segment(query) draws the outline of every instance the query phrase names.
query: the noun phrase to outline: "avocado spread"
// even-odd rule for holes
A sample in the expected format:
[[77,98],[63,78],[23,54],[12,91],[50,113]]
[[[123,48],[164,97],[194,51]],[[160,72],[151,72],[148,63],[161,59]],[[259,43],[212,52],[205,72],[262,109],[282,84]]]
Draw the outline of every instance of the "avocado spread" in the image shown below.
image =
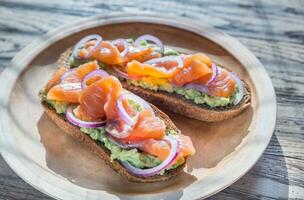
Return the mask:
[[[126,150],[121,148],[114,143],[109,140],[106,136],[105,129],[103,128],[81,128],[80,130],[85,133],[89,135],[92,139],[98,142],[101,142],[111,153],[111,160],[127,161],[137,168],[151,168],[156,166],[160,164],[162,162],[157,157],[141,152],[134,148],[135,149]],[[177,167],[185,162],[185,160],[183,157],[177,161],[170,169],[173,169]],[[174,130],[170,130],[165,133],[168,134],[179,134]]]
[[48,100],[47,98],[47,94],[45,90],[45,88],[44,88],[40,91],[40,95],[41,101],[44,101],[51,105],[56,111],[58,114],[62,114],[65,113],[67,108],[68,104],[64,102],[53,100]]
[[116,159],[122,161],[127,161],[133,165],[138,168],[150,168],[158,165],[162,162],[159,159],[151,155],[149,155],[145,153],[140,152],[136,149],[125,150],[121,148],[109,140],[106,136],[104,128],[81,128],[80,130],[85,133],[89,135],[92,139],[97,141],[103,143],[106,148],[111,152],[111,160],[115,160]]
[[[154,156],[143,152],[138,151],[136,148],[128,150],[123,149],[114,143],[109,140],[106,135],[104,128],[81,128],[80,130],[85,133],[89,135],[91,138],[99,143],[102,143],[111,153],[111,160],[127,161],[134,166],[138,168],[151,168],[156,166],[160,164],[161,160]],[[67,109],[68,104],[63,102],[51,100],[47,100],[45,89],[40,90],[40,96],[41,100],[46,102],[54,108],[58,114],[62,114],[66,112],[66,107]],[[140,106],[132,100],[128,100],[128,103],[136,110],[141,110]],[[177,161],[170,169],[173,169],[179,166],[185,162],[185,160],[183,157]],[[166,134],[180,134],[176,130],[170,129],[171,130],[166,130]]]
[[141,78],[143,79],[137,80],[132,80],[128,79],[127,82],[130,86],[130,84],[154,91],[165,91],[171,93],[176,93],[180,95],[181,95],[197,104],[204,104],[209,106],[212,107],[227,106],[233,102],[235,98],[236,92],[231,96],[227,98],[221,97],[216,97],[205,94],[197,90],[191,89],[187,89],[179,87],[174,87],[165,79],[146,77]]

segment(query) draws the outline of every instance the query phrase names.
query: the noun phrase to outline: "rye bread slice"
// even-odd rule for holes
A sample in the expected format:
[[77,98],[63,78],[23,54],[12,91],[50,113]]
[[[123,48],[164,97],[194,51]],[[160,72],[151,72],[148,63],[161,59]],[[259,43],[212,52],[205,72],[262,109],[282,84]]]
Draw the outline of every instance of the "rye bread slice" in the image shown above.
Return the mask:
[[[54,108],[47,103],[42,101],[41,103],[43,107],[45,112],[55,124],[59,127],[66,133],[77,140],[85,145],[94,153],[100,158],[115,171],[132,182],[150,183],[154,182],[158,182],[167,180],[175,176],[182,171],[184,167],[186,162],[178,167],[174,169],[165,171],[164,175],[156,175],[148,177],[141,177],[134,175],[128,171],[124,167],[119,161],[115,160],[111,161],[110,156],[110,152],[101,142],[97,142],[89,136],[81,131],[80,132],[80,128],[68,122],[66,118],[62,115],[58,114],[54,109]],[[169,118],[168,116],[157,108],[155,106],[151,105],[156,115],[162,119],[165,123],[168,129],[173,130],[179,131],[173,122]]]
[[[136,86],[127,84],[127,82],[123,80],[120,80],[124,88],[138,95],[147,101],[157,106],[162,109],[167,109],[176,113],[192,118],[203,121],[210,122],[216,122],[232,118],[232,117],[236,116],[250,106],[251,102],[251,94],[250,89],[247,83],[242,80],[244,84],[245,88],[245,94],[241,102],[237,105],[230,105],[218,107],[213,108],[207,105],[203,104],[197,104],[183,96],[175,93],[170,93],[163,91],[156,91],[145,89],[141,87]],[[71,48],[69,48],[64,52],[63,52],[57,62],[57,66],[62,66],[69,67],[70,60]]]

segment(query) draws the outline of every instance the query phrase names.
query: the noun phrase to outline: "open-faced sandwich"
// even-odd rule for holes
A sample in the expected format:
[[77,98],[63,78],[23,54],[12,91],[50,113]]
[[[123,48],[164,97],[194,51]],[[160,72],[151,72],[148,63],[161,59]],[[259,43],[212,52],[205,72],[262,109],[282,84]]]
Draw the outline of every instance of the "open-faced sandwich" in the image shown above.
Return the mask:
[[190,55],[186,55],[164,46],[159,39],[151,35],[145,35],[141,36],[135,40],[129,39],[120,39],[104,41],[100,35],[89,35],[81,40],[72,48],[66,50],[61,56],[58,62],[60,66],[70,66],[75,67],[92,60],[97,60],[104,70],[120,79],[123,87],[152,103],[158,106],[189,117],[204,121],[214,122],[230,118],[237,115],[250,105],[250,91],[246,83],[239,78],[236,74],[215,63],[208,57],[202,53],[198,53]]
[[43,107],[48,116],[62,129],[67,133],[80,141],[101,158],[118,173],[127,178],[128,180],[138,182],[149,182],[164,181],[175,175],[182,170],[185,165],[187,157],[194,154],[195,150],[189,137],[182,134],[166,114],[136,95],[124,89],[118,78],[110,75],[105,71],[101,69],[97,61],[90,61],[74,68],[70,68],[66,66],[60,66],[39,94]]

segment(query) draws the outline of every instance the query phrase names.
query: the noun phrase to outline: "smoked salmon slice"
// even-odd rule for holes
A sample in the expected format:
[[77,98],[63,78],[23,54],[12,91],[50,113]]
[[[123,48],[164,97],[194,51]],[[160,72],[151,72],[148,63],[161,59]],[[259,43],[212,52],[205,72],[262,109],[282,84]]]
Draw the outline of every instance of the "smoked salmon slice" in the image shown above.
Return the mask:
[[138,119],[133,129],[127,138],[124,138],[124,141],[129,141],[127,142],[134,141],[138,141],[151,138],[156,139],[162,139],[165,133],[166,126],[164,122],[164,121],[159,118],[154,116],[151,112],[152,111],[144,110],[140,112]]
[[[122,58],[120,54],[120,52],[124,51],[124,46],[122,43],[118,43],[114,45],[109,41],[103,41],[94,51],[92,55],[92,57],[106,64],[115,65],[124,65],[129,62],[133,60],[139,61],[140,62],[144,62],[151,59],[161,57],[161,54],[157,52],[152,48],[148,47],[149,48],[136,47],[133,45],[129,45],[129,48],[127,54]],[[82,49],[78,52],[79,57],[86,57],[92,49],[93,47],[96,43],[96,41],[90,41],[85,44],[83,49]]]
[[[171,148],[167,142],[163,140],[160,140],[151,139],[144,141],[141,148],[144,151],[159,158],[161,160],[165,160],[169,154],[170,152],[170,148]],[[180,134],[176,135],[172,135],[179,143],[179,154],[177,158],[178,159],[175,159],[176,162],[179,158],[184,157],[195,154],[195,150],[192,143],[190,138],[187,136]]]
[[[78,103],[79,101],[79,95],[81,91],[81,80],[89,73],[99,68],[97,61],[93,61],[82,65],[69,72],[64,72],[68,73],[66,77],[62,80],[61,80],[64,73],[63,73],[64,70],[60,68],[57,70],[52,78],[49,82],[49,87],[51,87],[47,93],[47,99],[50,100],[62,101],[72,103]],[[53,85],[53,84],[58,84],[54,86]]]
[[190,61],[186,65],[185,63],[183,69],[179,72],[173,77],[173,82],[178,86],[182,86],[186,84],[194,81],[200,78],[205,77],[210,77],[208,76],[212,75],[212,71],[210,67],[206,64],[198,59],[194,59]]
[[84,89],[80,94],[79,102],[80,104],[75,111],[77,117],[83,120],[90,121],[99,119],[103,119],[107,118],[108,120],[117,118],[117,110],[116,105],[117,99],[123,90],[121,85],[118,79],[112,76],[108,76],[101,79],[92,84]]
[[126,67],[126,71],[128,74],[135,75],[150,76],[160,78],[167,78],[171,77],[175,74],[177,69],[176,70],[170,65],[173,68],[166,68],[166,66],[159,67],[148,64],[137,62],[139,61],[132,60],[134,61],[129,62]]
[[54,86],[60,83],[61,82],[61,78],[64,73],[68,71],[68,68],[64,67],[61,67],[57,69],[50,80],[47,83],[45,87],[45,91],[47,92]]
[[236,87],[236,83],[235,83],[234,79],[231,78],[230,74],[227,70],[223,69],[219,69],[219,74],[214,84],[210,85],[209,88],[209,93],[214,96],[224,97],[228,97],[232,95],[235,91]]
[[132,46],[129,46],[129,50],[126,56],[124,57],[123,62],[126,63],[135,60],[142,63],[143,62],[147,61],[152,59],[161,57],[161,54],[153,50],[155,49],[151,48],[144,48],[144,49]]
[[117,47],[109,42],[105,41],[102,41],[100,45],[93,53],[92,57],[106,64],[115,65],[113,64],[118,64],[122,62],[122,59],[120,55],[120,52]]
[[210,68],[212,67],[212,62],[210,58],[204,54],[202,53],[196,53],[196,54],[183,56],[184,58],[184,66],[186,67],[190,65],[192,60],[197,60],[205,64]]

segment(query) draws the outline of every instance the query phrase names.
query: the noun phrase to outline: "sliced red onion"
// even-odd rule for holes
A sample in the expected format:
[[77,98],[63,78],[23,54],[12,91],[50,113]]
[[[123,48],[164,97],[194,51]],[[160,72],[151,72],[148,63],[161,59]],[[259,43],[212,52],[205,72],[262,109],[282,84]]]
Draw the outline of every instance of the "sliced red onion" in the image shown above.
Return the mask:
[[237,91],[236,97],[233,103],[235,104],[233,105],[237,105],[243,98],[244,94],[244,88],[242,80],[236,75],[235,74],[231,72],[230,75],[235,81],[238,89],[238,93]]
[[143,143],[140,141],[141,142],[136,142],[128,143],[120,141],[112,136],[111,134],[107,134],[107,137],[110,141],[118,146],[123,149],[130,149],[137,148],[141,148],[141,147]]
[[63,88],[65,90],[74,90],[81,89],[81,83],[79,82],[73,82],[69,83],[63,83],[59,84],[59,87]]
[[73,69],[71,69],[65,72],[61,77],[61,81],[65,80],[68,76],[74,73],[75,69],[74,67]]
[[208,86],[200,84],[192,83],[190,83],[184,86],[184,88],[188,89],[192,89],[197,90],[203,93],[207,94],[209,93],[209,89]]
[[129,92],[125,92],[121,94],[118,99],[117,102],[118,113],[122,120],[130,126],[132,127],[136,124],[137,118],[138,115],[134,117],[130,116],[125,109],[122,103],[122,101],[126,99],[130,99],[134,101],[141,106],[142,109],[147,109],[154,113],[152,108],[151,108],[150,104],[146,102],[146,101],[134,94]]
[[112,72],[115,76],[127,79],[130,79],[137,80],[142,78],[142,76],[132,75],[128,75],[127,73],[123,72],[116,67],[115,66],[111,68],[113,69]]
[[[74,58],[81,59],[85,60],[88,59],[100,44],[102,40],[102,37],[100,35],[94,34],[93,35],[89,35],[81,39],[75,46],[73,50],[72,54]],[[92,49],[89,52],[85,57],[81,58],[78,57],[78,51],[82,46],[84,44],[87,42],[91,41],[92,40],[96,40],[96,42]]]
[[154,36],[149,34],[144,34],[146,35],[143,35],[137,38],[134,43],[136,44],[134,45],[138,47],[142,46],[140,44],[142,40],[143,42],[143,40],[152,42],[158,46],[160,47],[161,54],[165,53],[164,52],[164,46],[161,40],[158,38]]
[[184,63],[183,59],[179,56],[164,56],[166,57],[162,57],[149,60],[144,63],[147,64],[155,66],[160,66],[159,63],[164,63],[170,61],[174,61],[178,64],[177,65],[175,68],[183,68]]
[[98,76],[102,78],[109,76],[109,74],[105,71],[101,69],[97,70],[91,72],[85,76],[81,83],[81,87],[84,88],[86,87],[86,83],[89,79],[93,77]]
[[126,161],[122,162],[122,164],[128,171],[137,176],[139,176],[146,177],[155,175],[164,170],[168,168],[173,161],[175,160],[179,153],[179,144],[177,140],[174,137],[170,136],[165,136],[164,139],[171,144],[171,150],[167,158],[159,165],[155,167],[147,169],[140,169],[135,167],[128,162]]
[[130,133],[133,129],[130,125],[126,124],[123,125],[123,127],[121,127],[121,130],[118,130],[117,127],[117,122],[113,121],[111,122],[107,122],[106,127],[105,129],[107,133],[111,134],[113,137],[121,139],[128,137]]
[[219,71],[217,65],[213,63],[212,64],[212,76],[208,82],[205,84],[208,86],[212,84],[216,80],[218,75],[219,75]]
[[74,108],[74,106],[70,106],[67,108],[66,117],[69,122],[77,126],[85,128],[95,128],[104,127],[106,121],[96,121],[92,122],[86,121],[81,120],[76,117],[73,112]]
[[122,43],[124,47],[124,49],[120,54],[121,57],[123,57],[128,53],[129,49],[129,44],[127,40],[125,39],[120,38],[120,39],[113,40],[111,43],[114,45],[119,44],[121,44]]

